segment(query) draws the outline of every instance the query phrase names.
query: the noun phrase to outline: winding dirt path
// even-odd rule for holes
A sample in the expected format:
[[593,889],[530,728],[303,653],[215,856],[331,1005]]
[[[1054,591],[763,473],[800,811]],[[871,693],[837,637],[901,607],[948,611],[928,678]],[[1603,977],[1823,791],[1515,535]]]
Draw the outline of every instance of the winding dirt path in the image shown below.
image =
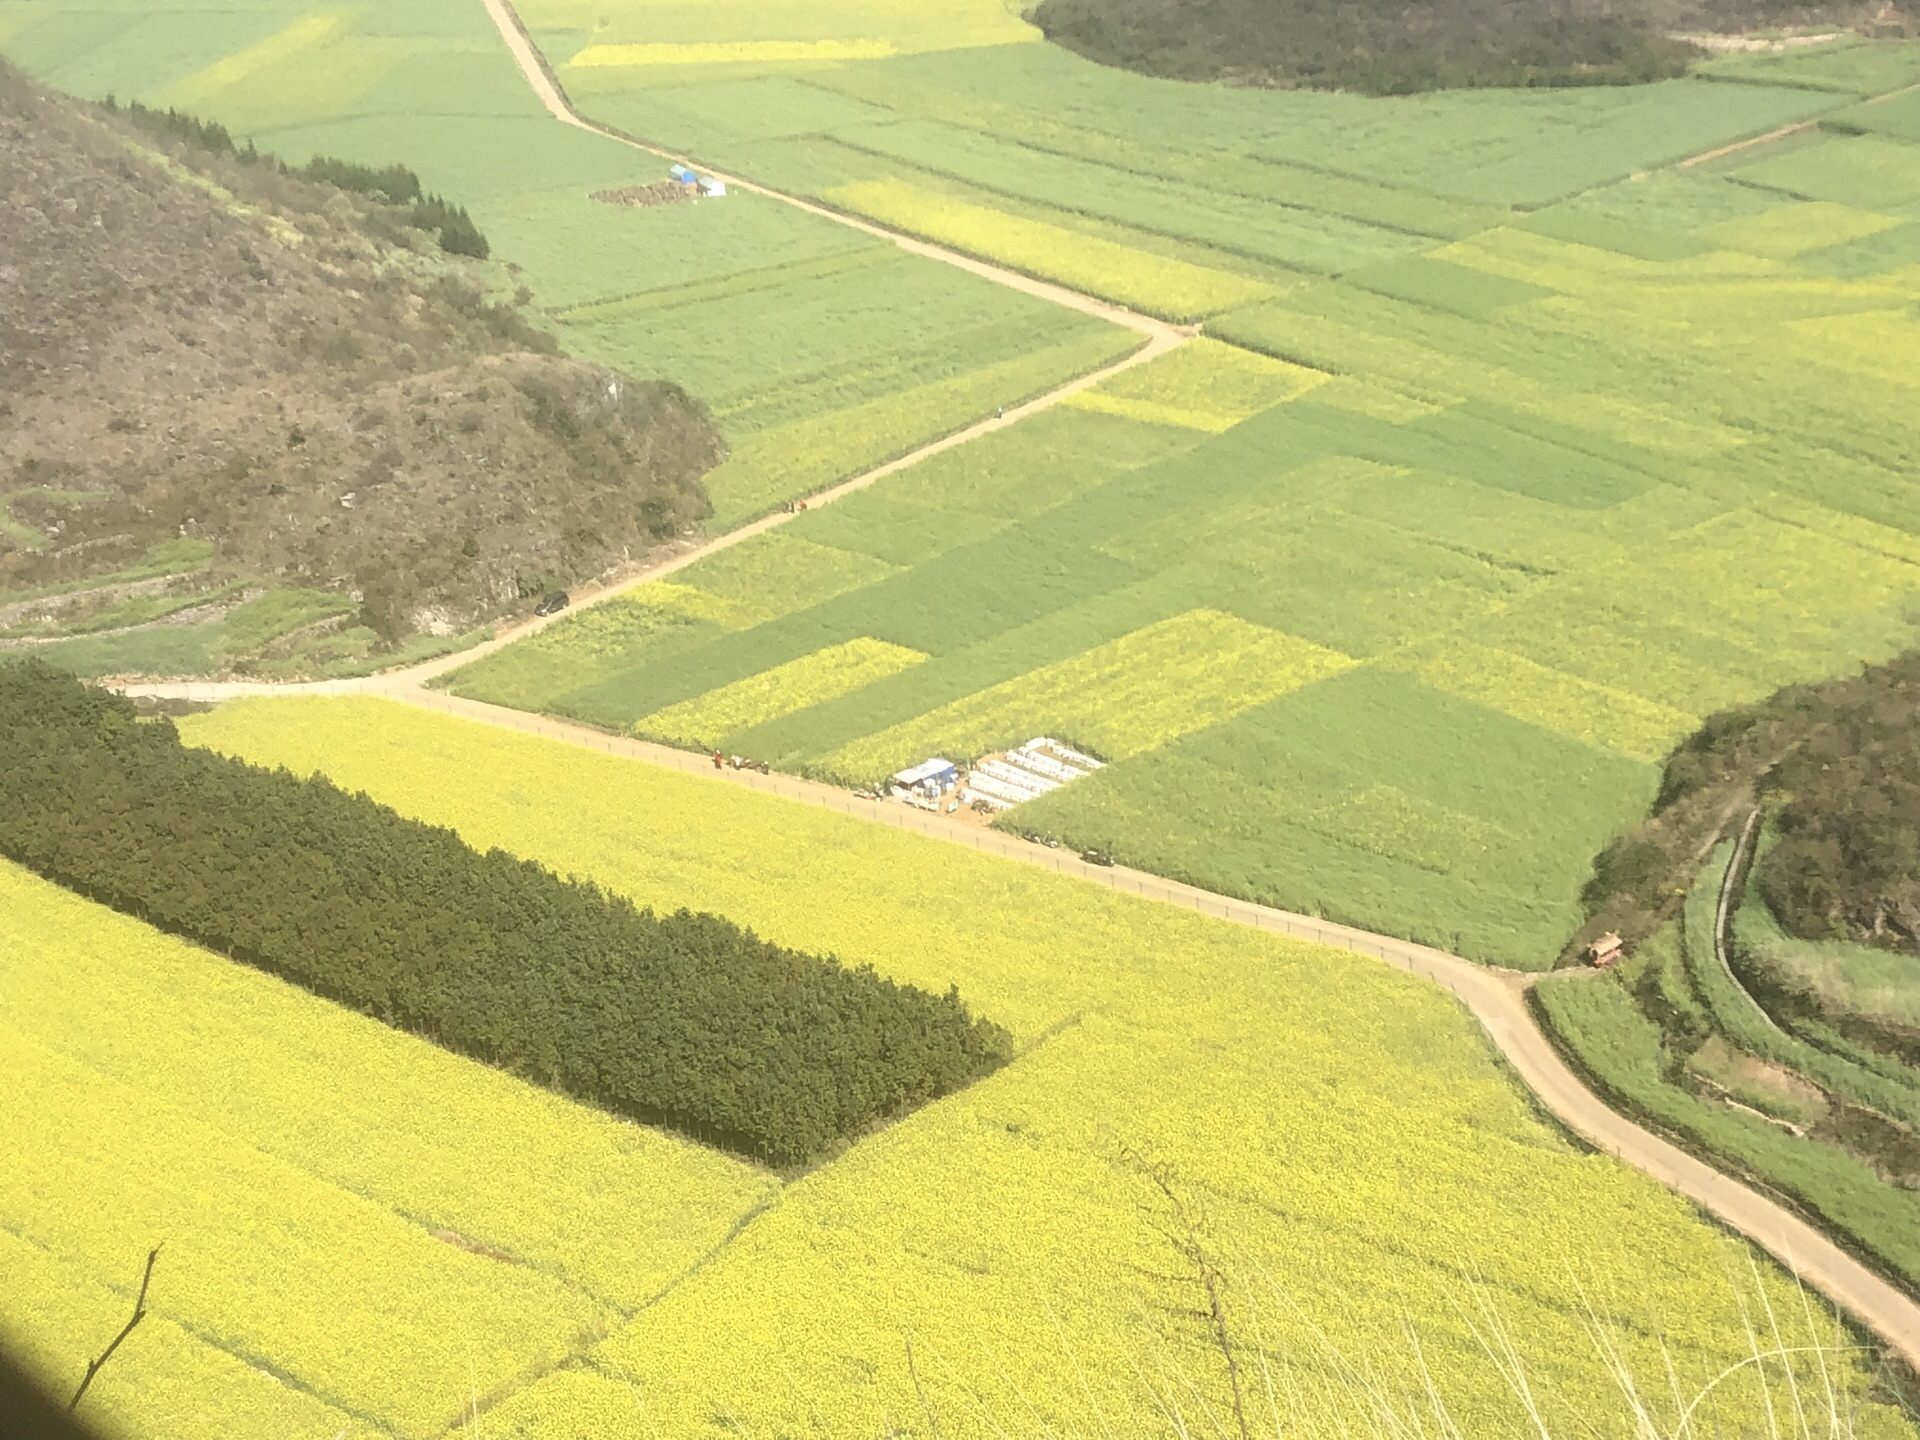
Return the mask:
[[[1143,336],[1145,342],[1117,361],[1066,382],[1026,402],[984,418],[805,498],[807,509],[818,508],[935,456],[1016,424],[1122,372],[1162,356],[1197,336],[1200,327],[1176,325],[886,228],[831,209],[703,166],[703,170],[735,189],[761,195],[893,243],[906,252],[949,265],[1008,288],[1115,324]],[[710,554],[731,547],[789,522],[798,512],[776,511],[728,532],[677,551],[605,585],[574,592],[570,611],[551,617],[531,617],[502,629],[482,645],[381,676],[382,681],[418,685],[530,636],[569,613],[610,599],[635,585],[667,576]],[[665,159],[683,158],[587,120],[572,108],[507,0],[484,0],[485,6],[527,82],[550,114],[561,122]],[[361,682],[318,682],[311,684],[249,685],[223,690],[223,694],[293,693],[339,694],[370,688]]]
[[1772,1255],[1810,1287],[1853,1316],[1910,1367],[1920,1373],[1920,1305],[1797,1215],[1611,1110],[1574,1074],[1539,1029],[1527,1006],[1526,991],[1538,976],[1484,966],[1430,947],[1214,893],[1123,866],[1095,866],[1068,852],[889,801],[866,800],[833,786],[784,775],[715,769],[706,757],[428,689],[400,674],[303,686],[194,681],[129,687],[129,693],[213,701],[248,694],[371,694],[458,717],[661,766],[944,840],[1233,923],[1356,952],[1438,984],[1458,998],[1542,1107],[1585,1141],[1678,1192]]
[[[1092,865],[1067,852],[892,802],[863,800],[841,789],[784,775],[715,769],[701,756],[427,689],[426,681],[529,635],[562,617],[535,618],[504,631],[483,646],[385,675],[305,684],[185,682],[127,686],[127,693],[211,701],[247,695],[373,695],[693,774],[945,840],[1234,923],[1361,953],[1438,984],[1458,998],[1541,1105],[1583,1140],[1673,1189],[1774,1256],[1803,1282],[1852,1315],[1910,1367],[1920,1373],[1920,1305],[1795,1214],[1611,1110],[1578,1079],[1535,1025],[1525,995],[1535,976],[1491,968],[1422,945],[1216,894],[1127,867]],[[1121,361],[810,497],[809,506],[828,503],[933,455],[1004,427],[1182,343],[1194,333],[732,177],[721,176],[728,185],[768,196],[1023,292],[1122,324],[1147,337],[1146,344]],[[483,0],[524,76],[555,119],[667,158],[677,158],[587,121],[574,112],[505,0]],[[783,511],[686,550],[577,600],[574,610],[669,573],[792,519]]]

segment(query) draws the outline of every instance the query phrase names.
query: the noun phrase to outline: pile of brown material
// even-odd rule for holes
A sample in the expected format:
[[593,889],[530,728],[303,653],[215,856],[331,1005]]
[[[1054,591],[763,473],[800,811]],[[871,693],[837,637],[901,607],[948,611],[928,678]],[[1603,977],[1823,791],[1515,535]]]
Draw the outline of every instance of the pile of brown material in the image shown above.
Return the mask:
[[566,359],[514,306],[489,303],[477,282],[424,235],[398,229],[369,201],[325,185],[157,140],[117,119],[41,89],[0,64],[0,420],[0,528],[0,594],[72,583],[128,567],[153,543],[185,534],[212,542],[215,573],[358,592],[364,620],[391,640],[422,624],[467,626],[546,588],[593,577],[685,532],[710,510],[699,479],[724,453],[716,430],[684,391]]
[[697,186],[669,179],[645,185],[601,190],[592,193],[591,199],[604,203],[643,207],[659,206],[696,198],[699,192]]

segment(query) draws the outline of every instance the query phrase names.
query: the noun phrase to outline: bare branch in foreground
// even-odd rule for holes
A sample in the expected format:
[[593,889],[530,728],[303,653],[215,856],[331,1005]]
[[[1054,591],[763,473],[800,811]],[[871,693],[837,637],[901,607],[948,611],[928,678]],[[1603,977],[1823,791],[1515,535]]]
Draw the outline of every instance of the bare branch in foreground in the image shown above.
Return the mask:
[[160,1249],[156,1246],[148,1255],[142,1281],[131,1318],[100,1355],[89,1363],[84,1377],[69,1404],[69,1414],[75,1410],[97,1374],[117,1349],[147,1315],[146,1299],[154,1266]]

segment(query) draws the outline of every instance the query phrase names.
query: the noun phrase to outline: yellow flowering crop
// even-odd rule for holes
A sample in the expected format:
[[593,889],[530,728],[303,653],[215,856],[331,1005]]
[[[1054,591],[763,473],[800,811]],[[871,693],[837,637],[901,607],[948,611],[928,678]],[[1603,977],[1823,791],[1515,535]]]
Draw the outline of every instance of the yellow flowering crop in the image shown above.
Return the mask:
[[[170,1440],[230,1440],[241,1434],[271,1435],[278,1440],[371,1440],[378,1432],[317,1396],[298,1390],[175,1322],[162,1303],[175,1256],[166,1249],[166,1268],[157,1271],[151,1301],[158,1306],[95,1379],[84,1401],[84,1417],[97,1433],[112,1437],[164,1434]],[[45,1393],[64,1399],[74,1391],[87,1363],[128,1320],[146,1251],[104,1258],[98,1275],[0,1227],[0,1339],[39,1381]]]
[[991,687],[853,743],[824,758],[822,769],[854,777],[883,773],[912,758],[943,751],[970,757],[1042,734],[1058,734],[1114,760],[1142,752],[1354,665],[1348,657],[1301,639],[1214,610],[1195,610],[1164,620],[1080,654]]
[[[1418,1391],[1423,1367],[1464,1432],[1477,1438],[1536,1434],[1478,1343],[1489,1306],[1525,1364],[1552,1434],[1633,1433],[1629,1410],[1587,1332],[1590,1311],[1614,1318],[1614,1342],[1670,1422],[1663,1339],[1679,1391],[1689,1395],[1748,1353],[1736,1288],[1751,1289],[1745,1253],[1651,1181],[1604,1157],[1577,1152],[1538,1119],[1450,997],[1373,962],[1216,922],[811,806],[370,699],[238,702],[183,724],[189,739],[303,772],[315,769],[483,845],[502,844],[646,901],[717,909],[779,942],[837,954],[926,987],[954,984],[1020,1035],[1023,1053],[1004,1071],[877,1134],[787,1188],[708,1260],[594,1351],[590,1368],[561,1371],[512,1396],[486,1417],[489,1435],[545,1440],[656,1435],[929,1433],[929,1407],[944,1434],[1159,1434],[1171,1428],[1152,1388],[1174,1389],[1184,1405],[1224,1403],[1225,1377],[1197,1311],[1196,1280],[1168,1237],[1197,1234],[1214,1258],[1235,1330],[1311,1408],[1326,1400],[1314,1372],[1293,1360],[1324,1339],[1401,1393]],[[1716,1390],[1722,1433],[1763,1433],[1762,1393],[1739,1369]],[[1890,1410],[1866,1403],[1858,1435],[1911,1435]],[[1760,1268],[1765,1295],[1798,1317],[1800,1299],[1772,1267]],[[1862,1394],[1864,1370],[1830,1356],[1850,1397]]]
[[1005,265],[1169,319],[1189,320],[1254,302],[1272,291],[1268,284],[1142,250],[1062,226],[1008,214],[889,178],[843,185],[824,192],[824,199],[849,211]]
[[1064,404],[1149,422],[1218,433],[1272,406],[1308,393],[1334,378],[1326,372],[1314,370],[1202,337],[1146,364],[1123,372],[1092,388],[1074,394]]
[[1474,700],[1515,717],[1637,759],[1659,761],[1698,723],[1696,717],[1622,690],[1587,681],[1514,654],[1455,639],[1443,647],[1429,647],[1412,664],[1424,683]]
[[897,52],[895,45],[884,39],[797,41],[733,41],[681,43],[654,43],[640,42],[590,45],[573,55],[567,63],[572,68],[677,66],[724,64],[781,64],[885,58]]
[[[0,1233],[24,1237],[95,1286],[129,1287],[148,1248],[165,1243],[153,1294],[156,1317],[180,1332],[166,1386],[213,1387],[224,1365],[194,1349],[207,1336],[268,1362],[328,1403],[311,1432],[330,1436],[345,1423],[329,1406],[377,1418],[404,1434],[429,1434],[452,1419],[472,1388],[491,1394],[556,1361],[661,1290],[774,1190],[773,1177],[730,1157],[585,1108],[122,917],[0,861],[0,987],[7,996],[0,1074],[12,1118],[0,1144]],[[43,1364],[74,1363],[65,1320],[46,1328],[35,1315],[60,1316],[57,1278],[29,1290],[9,1264],[0,1327],[26,1332]],[[301,1433],[287,1391],[278,1386],[229,1415],[222,1433]]]
[[635,726],[636,733],[697,748],[711,748],[737,732],[847,694],[925,661],[924,653],[865,637],[834,645],[641,717]]
[[1789,259],[1797,255],[1880,233],[1903,223],[1897,218],[1826,201],[1809,201],[1719,225],[1704,232],[1722,247],[1775,259]]

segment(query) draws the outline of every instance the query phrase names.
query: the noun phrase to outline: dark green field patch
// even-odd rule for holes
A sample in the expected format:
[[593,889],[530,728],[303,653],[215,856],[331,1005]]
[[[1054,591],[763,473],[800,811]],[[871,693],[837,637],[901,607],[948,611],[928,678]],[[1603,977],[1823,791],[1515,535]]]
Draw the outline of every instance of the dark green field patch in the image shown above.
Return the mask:
[[1392,297],[1480,319],[1512,306],[1554,293],[1543,287],[1424,255],[1406,257],[1352,271],[1344,277],[1348,283]]
[[935,656],[948,654],[1139,578],[1136,569],[1092,550],[1059,547],[1017,528],[1002,535],[953,549],[916,568],[743,632],[724,635],[697,650],[666,656],[557,697],[556,708],[601,724],[624,728],[641,716],[857,636],[867,636]]

